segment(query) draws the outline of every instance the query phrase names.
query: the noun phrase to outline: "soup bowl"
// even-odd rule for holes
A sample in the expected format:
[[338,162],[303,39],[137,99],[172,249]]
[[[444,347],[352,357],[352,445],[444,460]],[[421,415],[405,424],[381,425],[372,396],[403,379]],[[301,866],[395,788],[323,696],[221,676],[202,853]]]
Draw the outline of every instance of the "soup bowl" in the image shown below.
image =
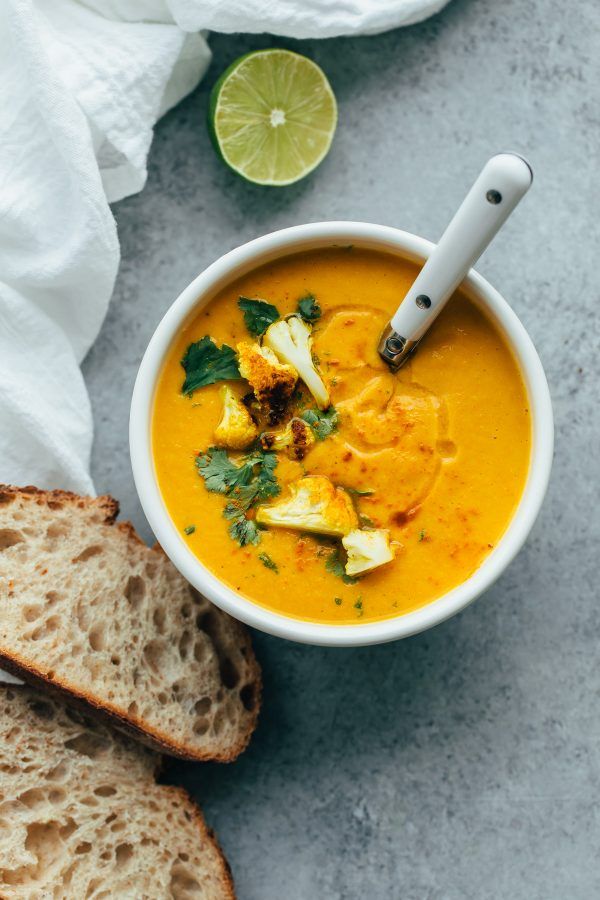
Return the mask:
[[312,622],[281,614],[252,602],[225,584],[194,555],[173,522],[161,494],[154,467],[151,432],[154,397],[160,372],[171,344],[184,324],[222,288],[244,273],[280,257],[307,250],[351,244],[357,247],[382,251],[422,264],[435,246],[424,239],[391,227],[356,222],[323,222],[292,227],[260,237],[225,254],[194,279],[169,308],[156,329],[141,362],[132,397],[130,421],[130,447],[134,479],[144,512],[160,544],[182,575],[208,599],[234,617],[267,633],[301,642],[323,645],[349,646],[381,643],[413,635],[433,626],[458,613],[490,587],[511,562],[524,543],[540,509],[549,480],[553,451],[553,418],[549,390],[541,362],[527,332],[506,301],[486,280],[472,270],[462,284],[460,289],[481,307],[502,333],[520,367],[528,396],[532,427],[532,443],[528,475],[520,501],[503,536],[476,571],[461,584],[421,608],[394,617],[360,624],[329,624]]

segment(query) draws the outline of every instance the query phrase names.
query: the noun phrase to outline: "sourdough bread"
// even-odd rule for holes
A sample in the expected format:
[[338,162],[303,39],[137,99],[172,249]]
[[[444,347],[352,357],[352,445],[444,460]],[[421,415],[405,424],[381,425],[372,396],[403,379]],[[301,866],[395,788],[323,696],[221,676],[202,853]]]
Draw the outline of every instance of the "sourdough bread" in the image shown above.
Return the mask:
[[0,486],[0,666],[29,681],[65,692],[73,699],[79,699],[162,751],[188,759],[230,761],[244,749],[256,724],[260,699],[260,673],[246,629],[193,590],[159,548],[148,549],[128,523],[116,524],[118,505],[111,497],[87,498],[64,492]]
[[207,828],[199,810],[182,789],[155,784],[154,773],[159,758],[155,754],[65,706],[27,687],[0,686],[0,896],[9,900],[47,900],[118,898],[124,900],[175,898],[181,900],[232,900],[234,893],[228,866],[211,832]]

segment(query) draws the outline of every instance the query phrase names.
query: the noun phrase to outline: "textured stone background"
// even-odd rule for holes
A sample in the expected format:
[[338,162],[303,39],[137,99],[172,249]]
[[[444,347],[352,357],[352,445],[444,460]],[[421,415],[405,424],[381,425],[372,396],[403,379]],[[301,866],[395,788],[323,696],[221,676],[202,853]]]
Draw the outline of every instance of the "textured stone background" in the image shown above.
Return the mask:
[[[98,424],[93,464],[97,487],[121,498],[124,512],[150,537],[134,492],[127,448],[128,408],[135,372],[151,332],[170,303],[191,278],[224,251],[267,231],[304,221],[349,218],[393,224],[435,240],[488,155],[500,149],[518,148],[531,158],[536,174],[533,190],[478,266],[515,307],[537,345],[549,377],[557,422],[556,460],[548,499],[527,546],[500,582],[468,611],[428,633],[394,645],[356,650],[311,649],[257,634],[256,643],[266,673],[264,712],[249,751],[234,766],[176,766],[170,774],[194,792],[220,837],[236,877],[240,900],[298,900],[354,898],[416,900],[503,898],[569,900],[600,897],[600,670],[598,666],[599,412],[598,225],[600,10],[595,0],[453,0],[443,13],[422,25],[371,38],[297,42],[266,37],[213,37],[214,63],[200,89],[157,126],[145,191],[115,206],[123,254],[116,294],[100,338],[84,366]],[[316,59],[329,74],[341,108],[338,134],[329,157],[313,177],[289,189],[269,190],[246,185],[221,166],[211,150],[204,123],[209,88],[225,66],[243,51],[275,44],[292,47]]]

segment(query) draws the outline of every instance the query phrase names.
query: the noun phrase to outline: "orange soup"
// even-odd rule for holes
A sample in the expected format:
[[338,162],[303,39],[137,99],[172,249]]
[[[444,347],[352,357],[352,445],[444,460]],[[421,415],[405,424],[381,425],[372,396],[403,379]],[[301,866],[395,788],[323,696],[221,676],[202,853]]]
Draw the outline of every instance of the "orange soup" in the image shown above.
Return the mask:
[[516,360],[495,325],[464,293],[457,292],[429,331],[412,359],[394,376],[380,359],[376,347],[382,330],[416,276],[419,267],[396,256],[349,247],[314,251],[288,256],[254,270],[221,290],[182,330],[167,356],[156,390],[152,440],[156,474],[165,503],[177,528],[197,558],[224,582],[251,601],[292,617],[327,623],[358,623],[400,615],[429,603],[470,577],[497,543],[510,522],[524,487],[530,458],[531,425],[526,392]]

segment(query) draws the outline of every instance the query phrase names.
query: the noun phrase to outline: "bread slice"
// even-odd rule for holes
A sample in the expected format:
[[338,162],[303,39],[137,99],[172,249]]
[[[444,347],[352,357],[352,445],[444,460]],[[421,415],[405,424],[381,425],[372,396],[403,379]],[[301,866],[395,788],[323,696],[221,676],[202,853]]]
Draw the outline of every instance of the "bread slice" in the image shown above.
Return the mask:
[[0,666],[33,683],[44,683],[113,717],[117,724],[135,732],[139,739],[173,755],[192,760],[232,761],[245,747],[256,724],[261,690],[260,672],[246,629],[193,590],[159,548],[150,549],[141,541],[129,523],[115,524],[119,505],[110,497],[87,498],[64,492],[0,486]]
[[101,724],[88,719],[27,687],[0,686],[0,897],[39,900],[50,898],[118,898],[124,900],[175,898],[182,900],[222,900],[234,897],[233,885],[226,861],[199,810],[182,789],[155,784],[154,773],[160,758]]

